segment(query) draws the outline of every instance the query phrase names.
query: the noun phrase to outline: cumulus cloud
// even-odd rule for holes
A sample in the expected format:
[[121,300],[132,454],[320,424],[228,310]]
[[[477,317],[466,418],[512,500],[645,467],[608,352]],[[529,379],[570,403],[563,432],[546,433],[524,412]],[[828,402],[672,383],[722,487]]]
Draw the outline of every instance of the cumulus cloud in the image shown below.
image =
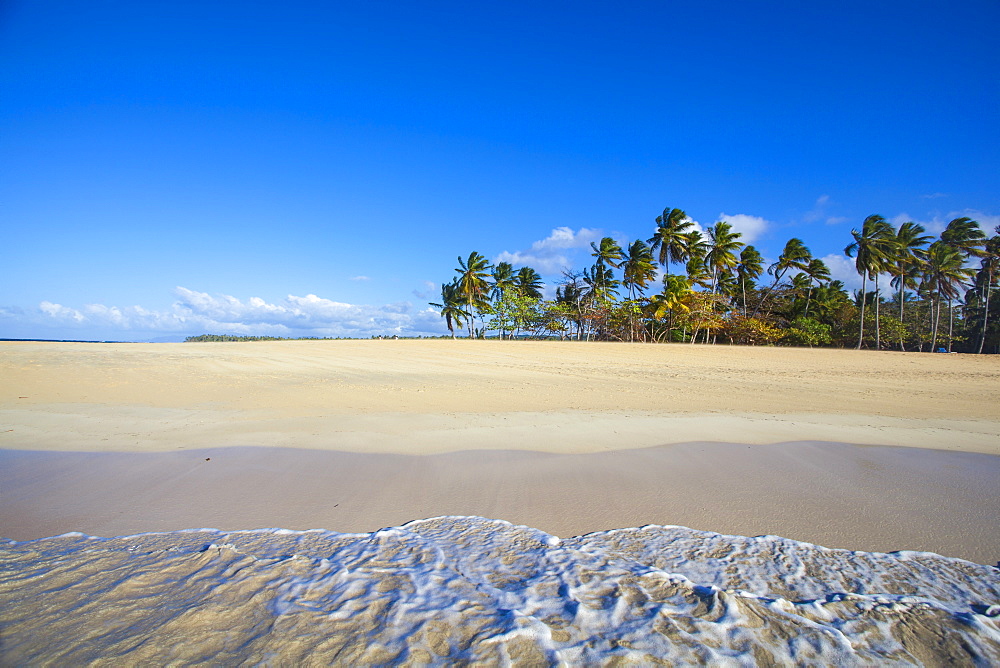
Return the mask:
[[553,229],[551,233],[547,238],[534,242],[531,248],[536,253],[560,249],[579,248],[587,248],[591,242],[599,239],[601,235],[600,229],[582,228],[575,233],[570,227],[562,226]]
[[565,226],[553,228],[548,237],[532,243],[529,251],[503,251],[494,258],[494,262],[507,262],[515,266],[529,266],[544,274],[555,274],[572,265],[572,257],[578,249],[588,249],[591,242],[597,241],[601,236],[601,230],[590,228],[581,228],[577,231]]
[[256,296],[244,299],[222,294],[213,294],[177,287],[175,291],[176,300],[168,310],[153,310],[138,306],[123,307],[95,304],[74,308],[48,301],[41,302],[36,310],[2,309],[0,317],[6,324],[21,329],[39,327],[49,331],[80,331],[101,332],[95,336],[127,339],[166,333],[185,335],[205,333],[220,333],[253,335],[337,337],[367,337],[374,334],[421,335],[438,335],[446,332],[438,312],[430,308],[416,309],[409,301],[376,306],[345,303],[310,294],[303,296],[290,295],[274,304]]
[[728,215],[722,212],[717,220],[729,223],[735,231],[742,234],[741,241],[745,243],[751,243],[762,235],[767,230],[771,223],[764,218],[745,214]]
[[[844,254],[829,254],[820,259],[830,268],[831,279],[842,281],[849,292],[859,291],[862,286],[862,277],[857,272],[854,258],[848,257]],[[890,277],[883,275],[880,279],[879,291],[885,299],[890,299],[896,291],[891,285]],[[867,291],[873,291],[875,287],[874,281],[869,279],[865,286]]]
[[562,269],[570,267],[571,262],[567,256],[559,254],[538,254],[504,251],[496,256],[495,262],[508,262],[516,267],[523,266],[529,266],[544,274],[552,274],[560,272]]
[[856,290],[861,288],[861,276],[857,273],[854,259],[850,258],[843,254],[829,254],[821,258],[821,259],[830,270],[831,279],[842,281],[848,290]]

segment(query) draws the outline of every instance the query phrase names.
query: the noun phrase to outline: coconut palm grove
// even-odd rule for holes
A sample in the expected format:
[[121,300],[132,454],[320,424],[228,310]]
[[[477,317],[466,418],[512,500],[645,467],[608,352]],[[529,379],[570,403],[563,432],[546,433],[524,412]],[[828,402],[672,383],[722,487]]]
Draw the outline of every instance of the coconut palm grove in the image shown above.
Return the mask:
[[862,278],[862,288],[851,294],[799,238],[789,239],[776,261],[766,266],[763,256],[726,222],[718,222],[701,233],[683,210],[667,207],[657,219],[651,237],[621,245],[610,236],[591,244],[593,264],[579,271],[564,269],[553,299],[543,299],[544,281],[535,269],[498,261],[494,266],[477,251],[459,259],[454,280],[441,285],[441,300],[435,303],[453,337],[462,329],[468,337],[561,339],[642,342],[673,342],[842,347],[931,352],[1000,353],[999,300],[991,298],[1000,265],[1000,225],[988,237],[977,221],[964,217],[953,219],[936,239],[919,224],[904,221],[897,229],[877,214],[866,218],[843,249]]

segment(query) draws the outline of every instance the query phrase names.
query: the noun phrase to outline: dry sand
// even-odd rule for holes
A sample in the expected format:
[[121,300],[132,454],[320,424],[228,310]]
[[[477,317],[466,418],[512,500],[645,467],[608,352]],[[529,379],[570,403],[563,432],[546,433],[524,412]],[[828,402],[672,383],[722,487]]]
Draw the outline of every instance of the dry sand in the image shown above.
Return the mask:
[[178,344],[0,343],[0,448],[5,449],[0,476],[0,535],[21,539],[75,530],[102,535],[207,526],[230,529],[275,526],[361,532],[438,514],[479,514],[524,523],[561,536],[653,522],[740,534],[771,533],[831,546],[871,550],[924,549],[992,564],[1000,558],[1000,527],[991,512],[1000,500],[1000,357],[719,346],[389,340],[369,341]]

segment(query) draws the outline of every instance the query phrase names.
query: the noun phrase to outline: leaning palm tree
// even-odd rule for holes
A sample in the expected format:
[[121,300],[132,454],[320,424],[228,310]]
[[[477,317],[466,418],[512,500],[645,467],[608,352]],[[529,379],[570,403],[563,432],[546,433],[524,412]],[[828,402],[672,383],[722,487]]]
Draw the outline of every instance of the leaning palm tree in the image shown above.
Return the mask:
[[658,262],[669,274],[669,265],[673,262],[685,262],[688,258],[686,233],[695,225],[683,210],[664,208],[662,215],[656,217],[657,228],[653,237],[647,240],[652,252],[658,252]]
[[951,300],[959,296],[959,288],[972,276],[973,270],[964,266],[965,258],[961,250],[939,240],[931,244],[927,252],[924,279],[927,287],[935,297],[931,351],[935,350],[936,346],[940,321],[940,309],[942,299],[947,298],[950,306]]
[[593,251],[592,256],[596,258],[596,266],[597,270],[595,276],[602,280],[605,275],[611,276],[610,270],[605,272],[606,267],[618,268],[624,258],[624,254],[619,244],[612,237],[603,237],[597,246],[593,241],[590,245]]
[[482,310],[488,305],[486,299],[489,288],[488,281],[490,266],[486,258],[477,252],[471,252],[467,260],[458,257],[459,267],[455,270],[459,275],[456,280],[456,284],[463,303],[467,308],[470,339],[475,336],[474,321],[474,313],[476,309]]
[[587,289],[586,296],[588,300],[594,303],[605,305],[613,301],[618,293],[617,288],[622,284],[615,279],[612,270],[597,262],[589,270],[585,269],[582,277]]
[[453,339],[456,339],[454,326],[463,327],[463,319],[469,316],[467,312],[461,308],[462,304],[460,292],[456,280],[449,284],[441,284],[441,303],[430,303],[430,305],[440,309],[441,314],[445,319],[447,327]]
[[692,293],[691,286],[687,279],[681,276],[668,274],[664,276],[662,293],[653,296],[650,301],[649,308],[649,315],[654,320],[662,320],[665,316],[668,320],[666,334],[668,340],[672,339],[674,313],[678,312],[685,313],[690,311],[687,301],[688,296]]
[[719,276],[735,268],[740,263],[735,254],[745,245],[738,240],[743,234],[733,231],[731,224],[724,221],[718,221],[714,226],[710,226],[706,231],[707,237],[707,251],[705,255],[705,264],[712,274],[711,292],[716,294]]
[[986,338],[990,304],[991,291],[1000,274],[1000,224],[996,229],[997,235],[989,239],[985,247],[980,270],[976,277],[981,286],[981,302],[983,306],[983,319],[979,344],[977,352],[982,354]]
[[[899,314],[900,324],[904,323],[905,288],[915,289],[925,254],[925,247],[932,241],[932,237],[924,234],[925,230],[921,225],[911,222],[903,222],[896,231],[891,250],[891,258],[888,264],[888,271],[893,277],[891,284],[898,288]],[[900,351],[906,350],[904,339],[905,329],[900,327]]]
[[512,265],[506,262],[499,262],[492,268],[492,292],[491,296],[494,300],[501,298],[516,285],[515,276]]
[[762,298],[751,317],[755,317],[784,275],[791,269],[805,270],[812,257],[811,253],[801,240],[797,238],[792,238],[786,244],[778,259],[768,267],[767,272],[774,276],[774,281]]
[[819,286],[825,281],[829,281],[831,277],[830,270],[822,260],[814,258],[808,264],[803,272],[808,280],[808,287],[806,297],[805,311],[804,316],[808,316],[809,307],[813,289]]
[[746,286],[748,279],[752,283],[764,272],[763,263],[764,258],[755,247],[751,245],[746,245],[741,252],[739,262],[736,269],[737,273],[737,277],[741,287],[743,303],[743,316],[747,317],[747,305]]
[[[988,240],[977,222],[967,217],[960,217],[951,221],[942,233],[940,240],[951,247],[961,251],[966,262],[973,257],[982,258],[984,253],[983,248]],[[954,317],[951,298],[948,307],[949,315],[949,340],[948,349],[950,353],[952,340],[951,334],[954,323]]]
[[[651,250],[642,240],[637,240],[629,245],[624,261],[620,264],[623,270],[623,285],[628,289],[631,301],[635,301],[637,291],[641,296],[647,286],[656,276],[656,270]],[[634,341],[635,323],[631,308],[629,312],[630,328],[630,336]]]
[[982,257],[983,249],[987,242],[987,238],[977,222],[967,217],[952,219],[941,234],[940,241],[959,250],[967,257]]
[[[876,281],[875,307],[877,311],[879,300],[877,278],[879,274],[887,268],[891,254],[892,244],[896,233],[881,215],[871,215],[864,220],[861,231],[853,228],[851,232],[854,241],[843,250],[847,256],[856,259],[855,264],[857,272],[862,276],[862,284],[861,295],[866,295],[866,281],[869,276],[874,276]],[[863,340],[865,308],[867,299],[862,298],[860,305],[860,322],[857,349],[861,349]],[[878,313],[876,311],[876,348],[879,347]]]
[[542,299],[543,280],[536,270],[530,267],[522,267],[515,276],[515,286],[522,296],[533,299]]
[[634,300],[637,292],[641,295],[647,286],[657,275],[651,250],[642,240],[635,240],[628,248],[621,266],[623,270],[623,285],[629,290],[630,298]]

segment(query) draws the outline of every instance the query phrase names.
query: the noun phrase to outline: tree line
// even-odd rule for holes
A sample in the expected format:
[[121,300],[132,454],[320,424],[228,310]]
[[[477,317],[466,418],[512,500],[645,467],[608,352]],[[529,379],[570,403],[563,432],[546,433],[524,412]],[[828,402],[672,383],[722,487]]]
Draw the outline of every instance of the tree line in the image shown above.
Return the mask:
[[[775,262],[765,267],[764,257],[724,220],[700,232],[683,210],[667,207],[657,219],[652,237],[621,245],[609,236],[591,244],[593,264],[580,271],[563,270],[553,299],[543,299],[543,278],[531,267],[516,268],[504,261],[492,265],[478,251],[459,258],[453,281],[441,285],[441,301],[430,303],[439,310],[453,339],[465,327],[468,337],[535,338],[646,342],[688,342],[839,347],[983,353],[1000,353],[999,300],[991,298],[1000,276],[1000,225],[989,238],[977,222],[965,216],[951,221],[937,239],[917,223],[905,222],[895,227],[878,214],[867,217],[844,250],[862,279],[862,289],[849,293],[821,259],[815,258],[800,238],[789,239]],[[881,293],[887,278],[891,289]]]

